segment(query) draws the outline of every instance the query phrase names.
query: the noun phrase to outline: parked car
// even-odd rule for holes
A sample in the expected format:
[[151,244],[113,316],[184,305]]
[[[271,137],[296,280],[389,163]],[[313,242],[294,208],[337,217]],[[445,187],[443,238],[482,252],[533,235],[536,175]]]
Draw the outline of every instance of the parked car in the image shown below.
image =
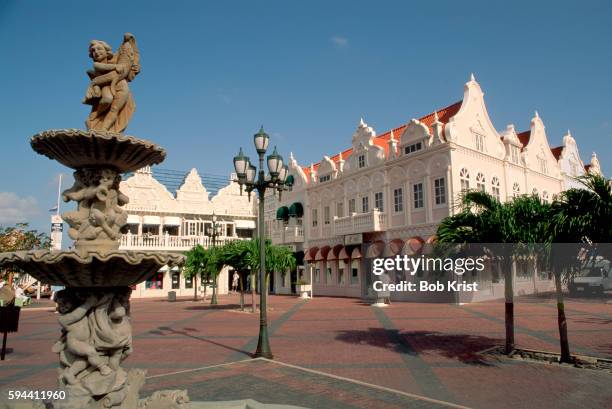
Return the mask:
[[574,295],[585,294],[602,294],[606,291],[612,290],[612,277],[610,277],[610,264],[605,265],[599,262],[599,264],[588,268],[585,274],[574,278],[573,282],[569,285],[570,294]]
[[[25,289],[25,294],[30,297],[35,298],[37,294],[37,287],[36,283],[31,285]],[[50,297],[51,293],[50,287],[47,285],[42,285],[41,290],[41,297]]]

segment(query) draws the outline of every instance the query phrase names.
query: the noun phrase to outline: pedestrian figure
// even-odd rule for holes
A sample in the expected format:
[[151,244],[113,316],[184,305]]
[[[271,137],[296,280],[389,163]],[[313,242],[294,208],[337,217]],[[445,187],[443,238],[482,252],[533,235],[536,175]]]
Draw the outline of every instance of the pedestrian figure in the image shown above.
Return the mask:
[[235,272],[235,269],[232,278],[232,291],[237,294],[237,290],[239,281],[239,276],[236,270]]

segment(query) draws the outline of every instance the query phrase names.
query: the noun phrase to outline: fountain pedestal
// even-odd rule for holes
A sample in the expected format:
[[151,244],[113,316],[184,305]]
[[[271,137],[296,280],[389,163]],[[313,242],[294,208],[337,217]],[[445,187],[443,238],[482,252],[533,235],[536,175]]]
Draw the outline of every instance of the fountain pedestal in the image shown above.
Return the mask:
[[137,369],[125,371],[120,364],[132,351],[132,331],[129,300],[132,286],[144,281],[158,271],[162,266],[182,263],[184,256],[170,253],[119,250],[119,241],[127,226],[127,215],[123,207],[130,199],[118,190],[122,173],[162,162],[166,151],[153,143],[121,134],[96,130],[84,131],[71,129],[46,131],[34,136],[31,141],[32,148],[37,152],[74,169],[75,185],[63,192],[64,201],[77,201],[77,208],[62,215],[69,226],[69,236],[75,240],[74,249],[66,251],[46,250],[24,251],[0,254],[0,264],[19,267],[41,282],[67,287],[56,294],[62,335],[51,349],[60,357],[59,386],[66,391],[66,399],[53,402],[54,409],[111,408],[183,408],[189,400],[185,391],[166,391],[141,402],[138,393],[145,381],[145,372]]

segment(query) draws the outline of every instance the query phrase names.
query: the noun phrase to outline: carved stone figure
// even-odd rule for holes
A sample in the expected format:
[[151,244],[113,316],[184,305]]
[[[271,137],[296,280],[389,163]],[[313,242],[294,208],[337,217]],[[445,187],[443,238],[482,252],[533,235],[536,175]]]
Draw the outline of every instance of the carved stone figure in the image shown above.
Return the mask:
[[63,218],[70,225],[69,236],[77,242],[76,247],[81,248],[88,244],[104,246],[100,250],[107,250],[119,248],[117,241],[125,230],[127,223],[127,214],[121,207],[129,202],[129,198],[118,190],[121,179],[121,175],[109,168],[81,168],[74,172],[74,185],[69,189],[63,192],[63,198],[66,202],[72,200],[78,202],[77,210],[64,213]]
[[111,46],[106,42],[99,40],[91,40],[89,48],[89,56],[94,61],[93,69],[87,72],[91,80],[82,103],[92,105],[92,110],[86,122],[87,129],[121,132],[125,130],[130,119],[135,109],[135,104],[128,85],[140,71],[139,58],[139,53],[134,36],[127,32],[117,53],[113,54]]

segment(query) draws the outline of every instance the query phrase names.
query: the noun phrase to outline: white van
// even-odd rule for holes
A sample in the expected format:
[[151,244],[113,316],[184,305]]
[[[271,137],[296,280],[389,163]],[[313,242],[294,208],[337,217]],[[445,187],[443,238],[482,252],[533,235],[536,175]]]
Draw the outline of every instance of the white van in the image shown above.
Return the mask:
[[606,291],[612,290],[612,277],[610,277],[610,267],[609,262],[606,266],[601,263],[597,263],[597,265],[587,269],[585,274],[575,277],[573,281],[569,286],[570,294],[575,295],[590,293],[602,294]]

